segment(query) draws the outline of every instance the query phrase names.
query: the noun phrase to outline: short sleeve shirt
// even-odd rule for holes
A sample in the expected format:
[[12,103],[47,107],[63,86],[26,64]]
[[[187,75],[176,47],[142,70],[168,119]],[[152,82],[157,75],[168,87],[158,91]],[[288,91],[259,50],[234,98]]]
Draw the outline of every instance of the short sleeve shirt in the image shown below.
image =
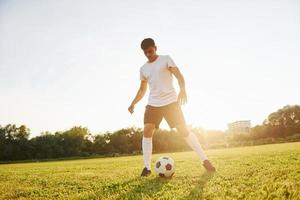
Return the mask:
[[147,80],[149,84],[150,91],[148,99],[148,105],[157,106],[157,107],[166,105],[171,103],[177,101],[177,95],[174,87],[173,86],[173,78],[172,73],[167,69],[170,67],[178,67],[173,60],[169,55],[158,55],[155,61],[151,62],[152,63],[146,62],[140,69],[140,80]]

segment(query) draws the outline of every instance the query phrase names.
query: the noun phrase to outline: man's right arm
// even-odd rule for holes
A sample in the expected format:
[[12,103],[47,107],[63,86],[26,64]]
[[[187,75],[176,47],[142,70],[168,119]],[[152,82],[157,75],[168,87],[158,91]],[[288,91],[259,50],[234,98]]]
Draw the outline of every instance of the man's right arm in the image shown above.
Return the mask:
[[134,108],[135,104],[136,104],[142,99],[145,94],[147,90],[147,84],[148,84],[147,80],[141,80],[140,85],[140,87],[134,99],[128,109],[128,111],[132,114],[134,112]]

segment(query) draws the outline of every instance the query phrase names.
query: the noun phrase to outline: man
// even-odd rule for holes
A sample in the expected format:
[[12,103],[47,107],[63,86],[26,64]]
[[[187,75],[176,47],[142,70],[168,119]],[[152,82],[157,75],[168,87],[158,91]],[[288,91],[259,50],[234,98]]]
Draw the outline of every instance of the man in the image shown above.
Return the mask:
[[[215,172],[215,167],[210,162],[204,152],[195,134],[188,129],[185,123],[185,119],[180,106],[187,102],[187,97],[184,78],[179,69],[170,56],[166,55],[160,55],[156,54],[157,48],[153,39],[147,38],[141,42],[141,47],[148,60],[140,69],[140,81],[141,79],[140,87],[134,99],[128,109],[131,114],[134,112],[134,106],[142,99],[146,92],[147,88],[147,84],[149,84],[150,92],[148,100],[148,104],[146,107],[144,115],[144,129],[142,143],[142,148],[145,166],[140,176],[149,176],[151,172],[152,139],[153,133],[159,126],[164,117],[171,129],[174,128],[183,135],[185,140],[188,144],[197,154],[202,161],[206,170],[210,172]],[[178,96],[177,95],[172,82],[173,77],[173,75],[177,78],[180,89]]]

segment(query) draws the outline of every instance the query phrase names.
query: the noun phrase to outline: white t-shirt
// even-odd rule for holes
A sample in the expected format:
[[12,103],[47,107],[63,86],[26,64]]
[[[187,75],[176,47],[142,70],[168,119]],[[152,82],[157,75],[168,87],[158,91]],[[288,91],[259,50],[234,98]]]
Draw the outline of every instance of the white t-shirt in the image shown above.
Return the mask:
[[159,107],[157,106],[163,106],[171,103],[177,101],[177,95],[174,87],[173,86],[173,78],[172,74],[168,69],[168,67],[177,67],[172,58],[168,55],[158,55],[155,61],[150,63],[147,61],[140,69],[140,80],[147,80],[149,85],[150,91],[148,101],[148,105]]

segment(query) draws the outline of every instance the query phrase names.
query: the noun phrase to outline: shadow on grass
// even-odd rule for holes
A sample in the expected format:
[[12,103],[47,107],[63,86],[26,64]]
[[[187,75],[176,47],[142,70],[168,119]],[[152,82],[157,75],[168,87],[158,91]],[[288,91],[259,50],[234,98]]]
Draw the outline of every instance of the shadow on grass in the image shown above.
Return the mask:
[[151,177],[140,177],[133,179],[135,180],[134,182],[132,181],[131,183],[135,183],[130,186],[130,189],[120,195],[118,199],[132,199],[137,200],[141,199],[150,198],[154,199],[156,193],[160,191],[164,184],[168,183],[171,179],[172,178],[168,178],[154,177],[154,179],[151,175]]
[[198,181],[197,179],[196,185],[190,192],[188,196],[187,196],[182,199],[203,199],[203,190],[205,186],[205,185],[214,175],[214,173],[205,172],[199,179]]
[[[103,192],[105,192],[104,196],[107,198],[113,195],[117,199],[132,199],[136,200],[145,199],[157,199],[157,193],[159,193],[164,185],[168,183],[172,178],[167,178],[155,177],[151,176],[149,177],[138,177],[122,182],[112,183],[105,186]],[[179,199],[202,199],[203,190],[207,182],[212,178],[214,174],[205,172],[207,173],[202,174],[196,182],[195,187],[191,189],[190,193],[185,197],[176,197]],[[175,178],[177,177],[172,177]]]

